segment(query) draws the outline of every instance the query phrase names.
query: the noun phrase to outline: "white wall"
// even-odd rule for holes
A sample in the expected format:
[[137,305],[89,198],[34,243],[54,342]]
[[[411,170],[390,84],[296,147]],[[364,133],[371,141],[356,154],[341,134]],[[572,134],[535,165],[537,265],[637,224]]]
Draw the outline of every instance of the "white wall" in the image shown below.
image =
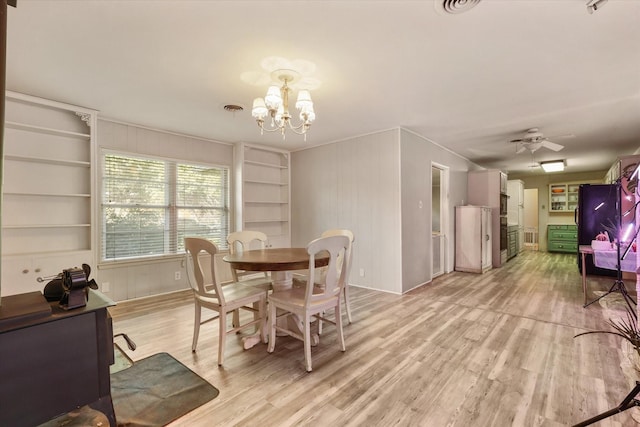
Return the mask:
[[431,168],[432,162],[449,168],[448,191],[445,195],[448,214],[448,218],[441,218],[442,232],[446,234],[446,259],[445,272],[452,272],[455,250],[454,226],[455,205],[465,204],[467,197],[467,171],[477,167],[465,159],[409,131],[401,130],[402,217],[402,291],[405,292],[430,281],[432,276],[431,265],[431,244],[432,240],[431,229],[432,204],[431,189]]
[[[134,154],[142,154],[166,158],[228,166],[231,170],[233,162],[233,145],[125,124],[99,119],[97,130],[98,158],[102,149],[116,150]],[[101,285],[109,283],[109,291],[104,293],[111,298],[118,301],[174,291],[189,288],[183,255],[151,261],[120,262],[98,263],[98,268],[94,268],[96,282]],[[221,261],[217,264],[221,270],[220,280],[231,279],[227,264]],[[100,213],[100,179],[98,179],[98,187],[95,192],[96,210]],[[181,271],[181,279],[176,281],[173,274],[177,271]],[[99,260],[99,254],[95,257]]]
[[[329,228],[349,228],[355,233],[353,265],[349,282],[355,285],[397,293],[401,293],[400,244],[400,207],[399,130],[390,130],[292,153],[291,168],[292,222],[292,246],[303,246]],[[359,275],[362,268],[364,276]]]
[[[478,166],[406,130],[394,129],[292,153],[292,242],[294,246],[303,246],[329,228],[348,228],[354,231],[356,240],[350,284],[397,293],[402,293],[431,280],[431,161],[450,168],[448,198],[449,218],[443,219],[449,239],[447,272],[452,270],[454,251],[454,206],[466,201],[467,171]],[[364,278],[359,275],[360,269],[365,269]],[[418,208],[420,200],[424,208]]]

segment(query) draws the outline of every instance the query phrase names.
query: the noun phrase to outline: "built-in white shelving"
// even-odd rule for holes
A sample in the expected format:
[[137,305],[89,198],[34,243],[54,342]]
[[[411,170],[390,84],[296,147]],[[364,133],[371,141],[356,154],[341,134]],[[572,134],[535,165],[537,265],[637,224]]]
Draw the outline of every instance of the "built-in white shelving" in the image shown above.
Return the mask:
[[8,295],[42,289],[43,285],[37,278],[56,275],[66,268],[77,267],[83,263],[94,264],[94,232],[95,216],[93,202],[95,175],[93,164],[97,111],[8,91],[6,95],[4,152],[4,171],[2,217],[2,295]]
[[256,230],[266,233],[268,238],[268,246],[275,247],[286,247],[290,245],[290,207],[289,203],[290,197],[290,163],[288,151],[279,150],[247,144],[241,144],[237,147],[236,156],[237,168],[239,172],[236,196],[238,208],[236,214],[236,229]]

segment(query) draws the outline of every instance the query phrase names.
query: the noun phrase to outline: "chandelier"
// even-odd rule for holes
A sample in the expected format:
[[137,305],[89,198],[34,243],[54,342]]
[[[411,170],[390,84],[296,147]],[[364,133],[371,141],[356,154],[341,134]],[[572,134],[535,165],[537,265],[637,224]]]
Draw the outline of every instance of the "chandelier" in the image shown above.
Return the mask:
[[[288,84],[298,80],[299,75],[295,70],[282,69],[274,71],[271,75],[274,80],[282,82],[282,86],[280,87],[273,85],[269,87],[265,98],[256,98],[253,102],[252,115],[256,121],[263,135],[264,131],[271,132],[280,131],[284,140],[286,130],[290,128],[295,134],[303,135],[306,142],[306,134],[315,118],[315,114],[313,104],[309,90],[299,90],[297,100],[295,106],[299,113],[299,117],[300,123],[295,126],[292,122],[292,117],[289,110],[289,96],[292,91]],[[265,126],[265,118],[270,117],[270,123]]]

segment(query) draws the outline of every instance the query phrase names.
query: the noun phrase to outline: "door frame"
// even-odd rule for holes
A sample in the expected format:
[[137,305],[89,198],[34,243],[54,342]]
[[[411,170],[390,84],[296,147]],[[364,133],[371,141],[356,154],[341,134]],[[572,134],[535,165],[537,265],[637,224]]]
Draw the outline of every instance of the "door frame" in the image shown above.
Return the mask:
[[[449,184],[450,168],[442,164],[432,161],[430,177],[431,183],[431,189],[433,189],[433,174],[434,170],[440,170],[440,224],[441,246],[440,254],[441,258],[442,271],[439,275],[434,275],[433,265],[434,251],[433,238],[431,239],[430,244],[431,260],[430,258],[431,268],[431,279],[438,276],[452,271],[451,267],[449,264],[450,260],[449,251],[449,226],[450,222],[449,214],[450,210],[449,205]],[[433,231],[433,216],[430,214],[431,222],[431,228]],[[433,201],[433,192],[431,192]]]

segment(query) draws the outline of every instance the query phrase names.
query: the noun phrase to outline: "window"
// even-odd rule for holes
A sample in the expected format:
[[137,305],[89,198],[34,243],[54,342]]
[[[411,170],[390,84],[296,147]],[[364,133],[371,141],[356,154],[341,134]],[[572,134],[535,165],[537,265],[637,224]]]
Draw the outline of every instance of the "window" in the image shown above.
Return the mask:
[[183,163],[122,154],[103,153],[102,201],[101,209],[102,221],[102,260],[114,260],[174,254],[184,251],[184,236],[202,237],[213,241],[221,249],[227,249],[226,238],[229,228],[229,184],[227,168]]

